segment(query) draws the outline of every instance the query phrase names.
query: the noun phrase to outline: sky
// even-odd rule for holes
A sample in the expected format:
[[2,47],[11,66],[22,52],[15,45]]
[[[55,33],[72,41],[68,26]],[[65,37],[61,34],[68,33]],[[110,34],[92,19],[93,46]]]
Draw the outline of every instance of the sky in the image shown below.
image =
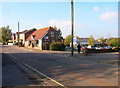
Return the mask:
[[[27,30],[32,28],[36,28],[38,29],[50,26],[54,26],[55,25],[59,28],[60,28],[62,32],[62,36],[65,38],[67,35],[71,34],[71,3],[69,2],[1,2],[0,5],[1,9],[0,7],[1,14],[0,15],[0,19],[2,19],[1,25],[2,26],[0,27],[9,25],[12,30],[12,32],[16,32],[17,30],[17,26],[18,20],[20,23],[20,31]],[[118,35],[118,2],[74,2],[74,36],[85,37],[90,37],[92,34],[94,38],[105,37],[117,37]]]

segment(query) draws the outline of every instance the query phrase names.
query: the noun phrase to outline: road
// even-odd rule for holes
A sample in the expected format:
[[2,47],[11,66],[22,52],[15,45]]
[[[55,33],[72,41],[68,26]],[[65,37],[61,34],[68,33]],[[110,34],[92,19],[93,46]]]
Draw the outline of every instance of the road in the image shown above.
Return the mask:
[[[21,62],[23,66],[29,69],[30,70],[31,68],[32,73],[36,74],[38,78],[37,79],[44,81],[45,84],[49,86],[64,86],[62,87],[71,86],[118,86],[118,66],[114,66],[114,65],[100,63],[84,60],[77,59],[68,57],[61,57],[48,54],[41,52],[34,51],[30,50],[26,50],[12,46],[2,46],[3,53],[5,54],[2,59],[4,60],[6,56],[11,60],[15,61],[16,64]],[[7,71],[6,73],[3,69],[3,85],[5,81],[6,83],[7,81],[7,77],[5,78]],[[26,82],[26,83],[21,80],[23,80],[21,76],[21,79],[19,79],[23,85],[27,86],[32,83]],[[40,82],[38,82],[33,85],[35,85],[40,86]],[[14,86],[18,86],[21,84],[14,83]],[[12,75],[10,76],[15,78],[12,80],[18,79]],[[10,83],[7,83],[8,86],[11,86]],[[21,74],[24,74],[20,72],[18,72]],[[14,74],[17,72],[13,73]],[[84,58],[86,58],[85,56]],[[22,69],[24,69],[23,67]],[[4,66],[3,67],[4,69]]]

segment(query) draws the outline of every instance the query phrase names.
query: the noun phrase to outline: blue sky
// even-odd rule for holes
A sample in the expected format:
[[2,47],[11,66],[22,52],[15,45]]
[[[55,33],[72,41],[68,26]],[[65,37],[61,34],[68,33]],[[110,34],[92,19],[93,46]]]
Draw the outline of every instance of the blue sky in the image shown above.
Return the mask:
[[[40,29],[48,26],[53,26],[55,25],[62,30],[62,34],[64,38],[65,37],[69,34],[71,34],[71,7],[70,2],[2,2],[2,26],[5,26],[10,25],[10,27],[12,30],[12,32],[16,32],[17,30],[17,23],[19,20],[20,24],[20,31],[27,29],[34,28]],[[91,35],[92,35],[96,38],[104,36],[105,37],[117,37],[118,35],[118,3],[116,2],[75,2],[74,5],[74,23],[75,21],[74,30],[74,35],[77,36],[84,37],[88,37]]]

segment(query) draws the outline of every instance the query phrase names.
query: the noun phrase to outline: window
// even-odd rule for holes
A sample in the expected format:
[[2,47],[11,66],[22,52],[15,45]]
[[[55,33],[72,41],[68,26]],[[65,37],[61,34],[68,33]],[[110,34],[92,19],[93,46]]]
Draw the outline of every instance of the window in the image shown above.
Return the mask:
[[54,37],[54,32],[51,32],[51,37]]
[[48,39],[48,36],[45,36],[45,39]]
[[31,39],[34,39],[35,35],[33,35],[32,34]]

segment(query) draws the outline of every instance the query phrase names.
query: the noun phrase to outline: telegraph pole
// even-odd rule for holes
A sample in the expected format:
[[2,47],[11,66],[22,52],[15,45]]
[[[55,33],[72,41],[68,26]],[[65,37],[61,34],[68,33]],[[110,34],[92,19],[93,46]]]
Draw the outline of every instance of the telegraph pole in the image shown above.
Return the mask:
[[19,38],[19,21],[18,24],[18,47],[20,45]]
[[73,57],[73,38],[74,34],[73,36],[74,24],[74,17],[73,12],[74,14],[73,9],[73,0],[71,0],[71,12],[72,20],[71,21],[72,27],[71,31],[72,39],[71,38],[72,42],[71,41],[72,45],[71,50],[71,54]]

